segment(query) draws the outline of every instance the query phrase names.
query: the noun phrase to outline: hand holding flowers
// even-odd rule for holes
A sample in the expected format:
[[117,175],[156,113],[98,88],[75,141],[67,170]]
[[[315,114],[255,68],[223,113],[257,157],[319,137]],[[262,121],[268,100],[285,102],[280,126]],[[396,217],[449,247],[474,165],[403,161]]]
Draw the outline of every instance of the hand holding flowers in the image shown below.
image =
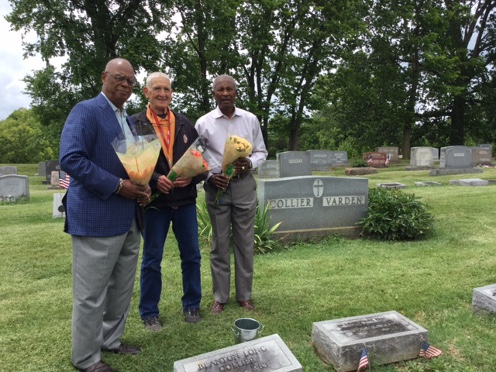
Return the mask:
[[[158,187],[168,191],[174,186],[183,187],[187,185],[191,182],[191,178],[206,172],[212,167],[213,161],[203,144],[201,138],[197,138],[188,149],[175,164],[174,164],[166,178],[160,177],[157,183]],[[154,200],[163,192],[158,191],[150,197],[150,202]]]
[[[246,139],[235,135],[230,135],[226,140],[222,162],[222,172],[228,178],[228,182],[236,175],[248,170],[251,163],[246,157],[251,154],[252,146]],[[225,190],[225,186],[217,191],[216,202],[218,205],[221,195]]]

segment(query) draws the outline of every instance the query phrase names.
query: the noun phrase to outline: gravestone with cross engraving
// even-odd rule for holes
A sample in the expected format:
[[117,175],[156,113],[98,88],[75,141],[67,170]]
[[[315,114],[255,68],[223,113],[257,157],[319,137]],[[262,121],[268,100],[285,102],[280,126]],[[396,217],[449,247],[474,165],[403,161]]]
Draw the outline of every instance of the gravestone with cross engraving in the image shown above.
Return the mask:
[[259,206],[268,206],[269,226],[273,226],[279,222],[283,222],[275,232],[275,236],[284,240],[303,239],[335,233],[347,235],[356,235],[361,231],[355,224],[360,219],[365,217],[368,201],[368,179],[362,178],[320,176],[303,176],[267,180],[259,179],[257,193]]

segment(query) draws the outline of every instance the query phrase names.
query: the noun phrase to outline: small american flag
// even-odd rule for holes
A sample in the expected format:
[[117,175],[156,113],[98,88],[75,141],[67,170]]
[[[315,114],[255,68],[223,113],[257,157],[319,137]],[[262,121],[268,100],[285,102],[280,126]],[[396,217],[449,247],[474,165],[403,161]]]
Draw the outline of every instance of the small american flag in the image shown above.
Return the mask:
[[68,189],[70,182],[70,178],[69,174],[63,171],[60,171],[59,176],[59,187],[63,189]]
[[430,345],[427,341],[423,341],[420,348],[419,356],[423,358],[430,359],[436,357],[437,357],[442,354],[442,351]]
[[365,346],[362,350],[361,356],[358,367],[357,372],[361,371],[369,367],[369,361]]

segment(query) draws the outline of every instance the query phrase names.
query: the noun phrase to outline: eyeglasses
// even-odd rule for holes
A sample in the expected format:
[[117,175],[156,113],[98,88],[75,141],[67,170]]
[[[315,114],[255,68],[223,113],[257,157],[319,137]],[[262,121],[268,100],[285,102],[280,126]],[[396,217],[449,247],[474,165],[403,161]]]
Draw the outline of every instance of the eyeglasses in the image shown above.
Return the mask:
[[131,79],[128,79],[127,77],[119,75],[115,75],[111,73],[107,72],[105,72],[109,75],[118,83],[123,83],[126,81],[130,87],[136,85],[137,82],[135,78]]

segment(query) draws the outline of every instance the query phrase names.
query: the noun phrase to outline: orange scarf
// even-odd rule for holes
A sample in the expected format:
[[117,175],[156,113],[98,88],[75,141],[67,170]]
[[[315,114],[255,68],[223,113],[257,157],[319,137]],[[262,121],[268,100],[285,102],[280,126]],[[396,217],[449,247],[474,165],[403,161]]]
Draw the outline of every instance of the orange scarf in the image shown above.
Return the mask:
[[152,124],[159,139],[161,143],[163,152],[167,159],[170,168],[172,168],[173,162],[173,150],[175,135],[174,137],[175,129],[175,116],[171,110],[168,110],[166,118],[163,119],[159,117],[153,109],[148,105],[146,113],[147,118]]

